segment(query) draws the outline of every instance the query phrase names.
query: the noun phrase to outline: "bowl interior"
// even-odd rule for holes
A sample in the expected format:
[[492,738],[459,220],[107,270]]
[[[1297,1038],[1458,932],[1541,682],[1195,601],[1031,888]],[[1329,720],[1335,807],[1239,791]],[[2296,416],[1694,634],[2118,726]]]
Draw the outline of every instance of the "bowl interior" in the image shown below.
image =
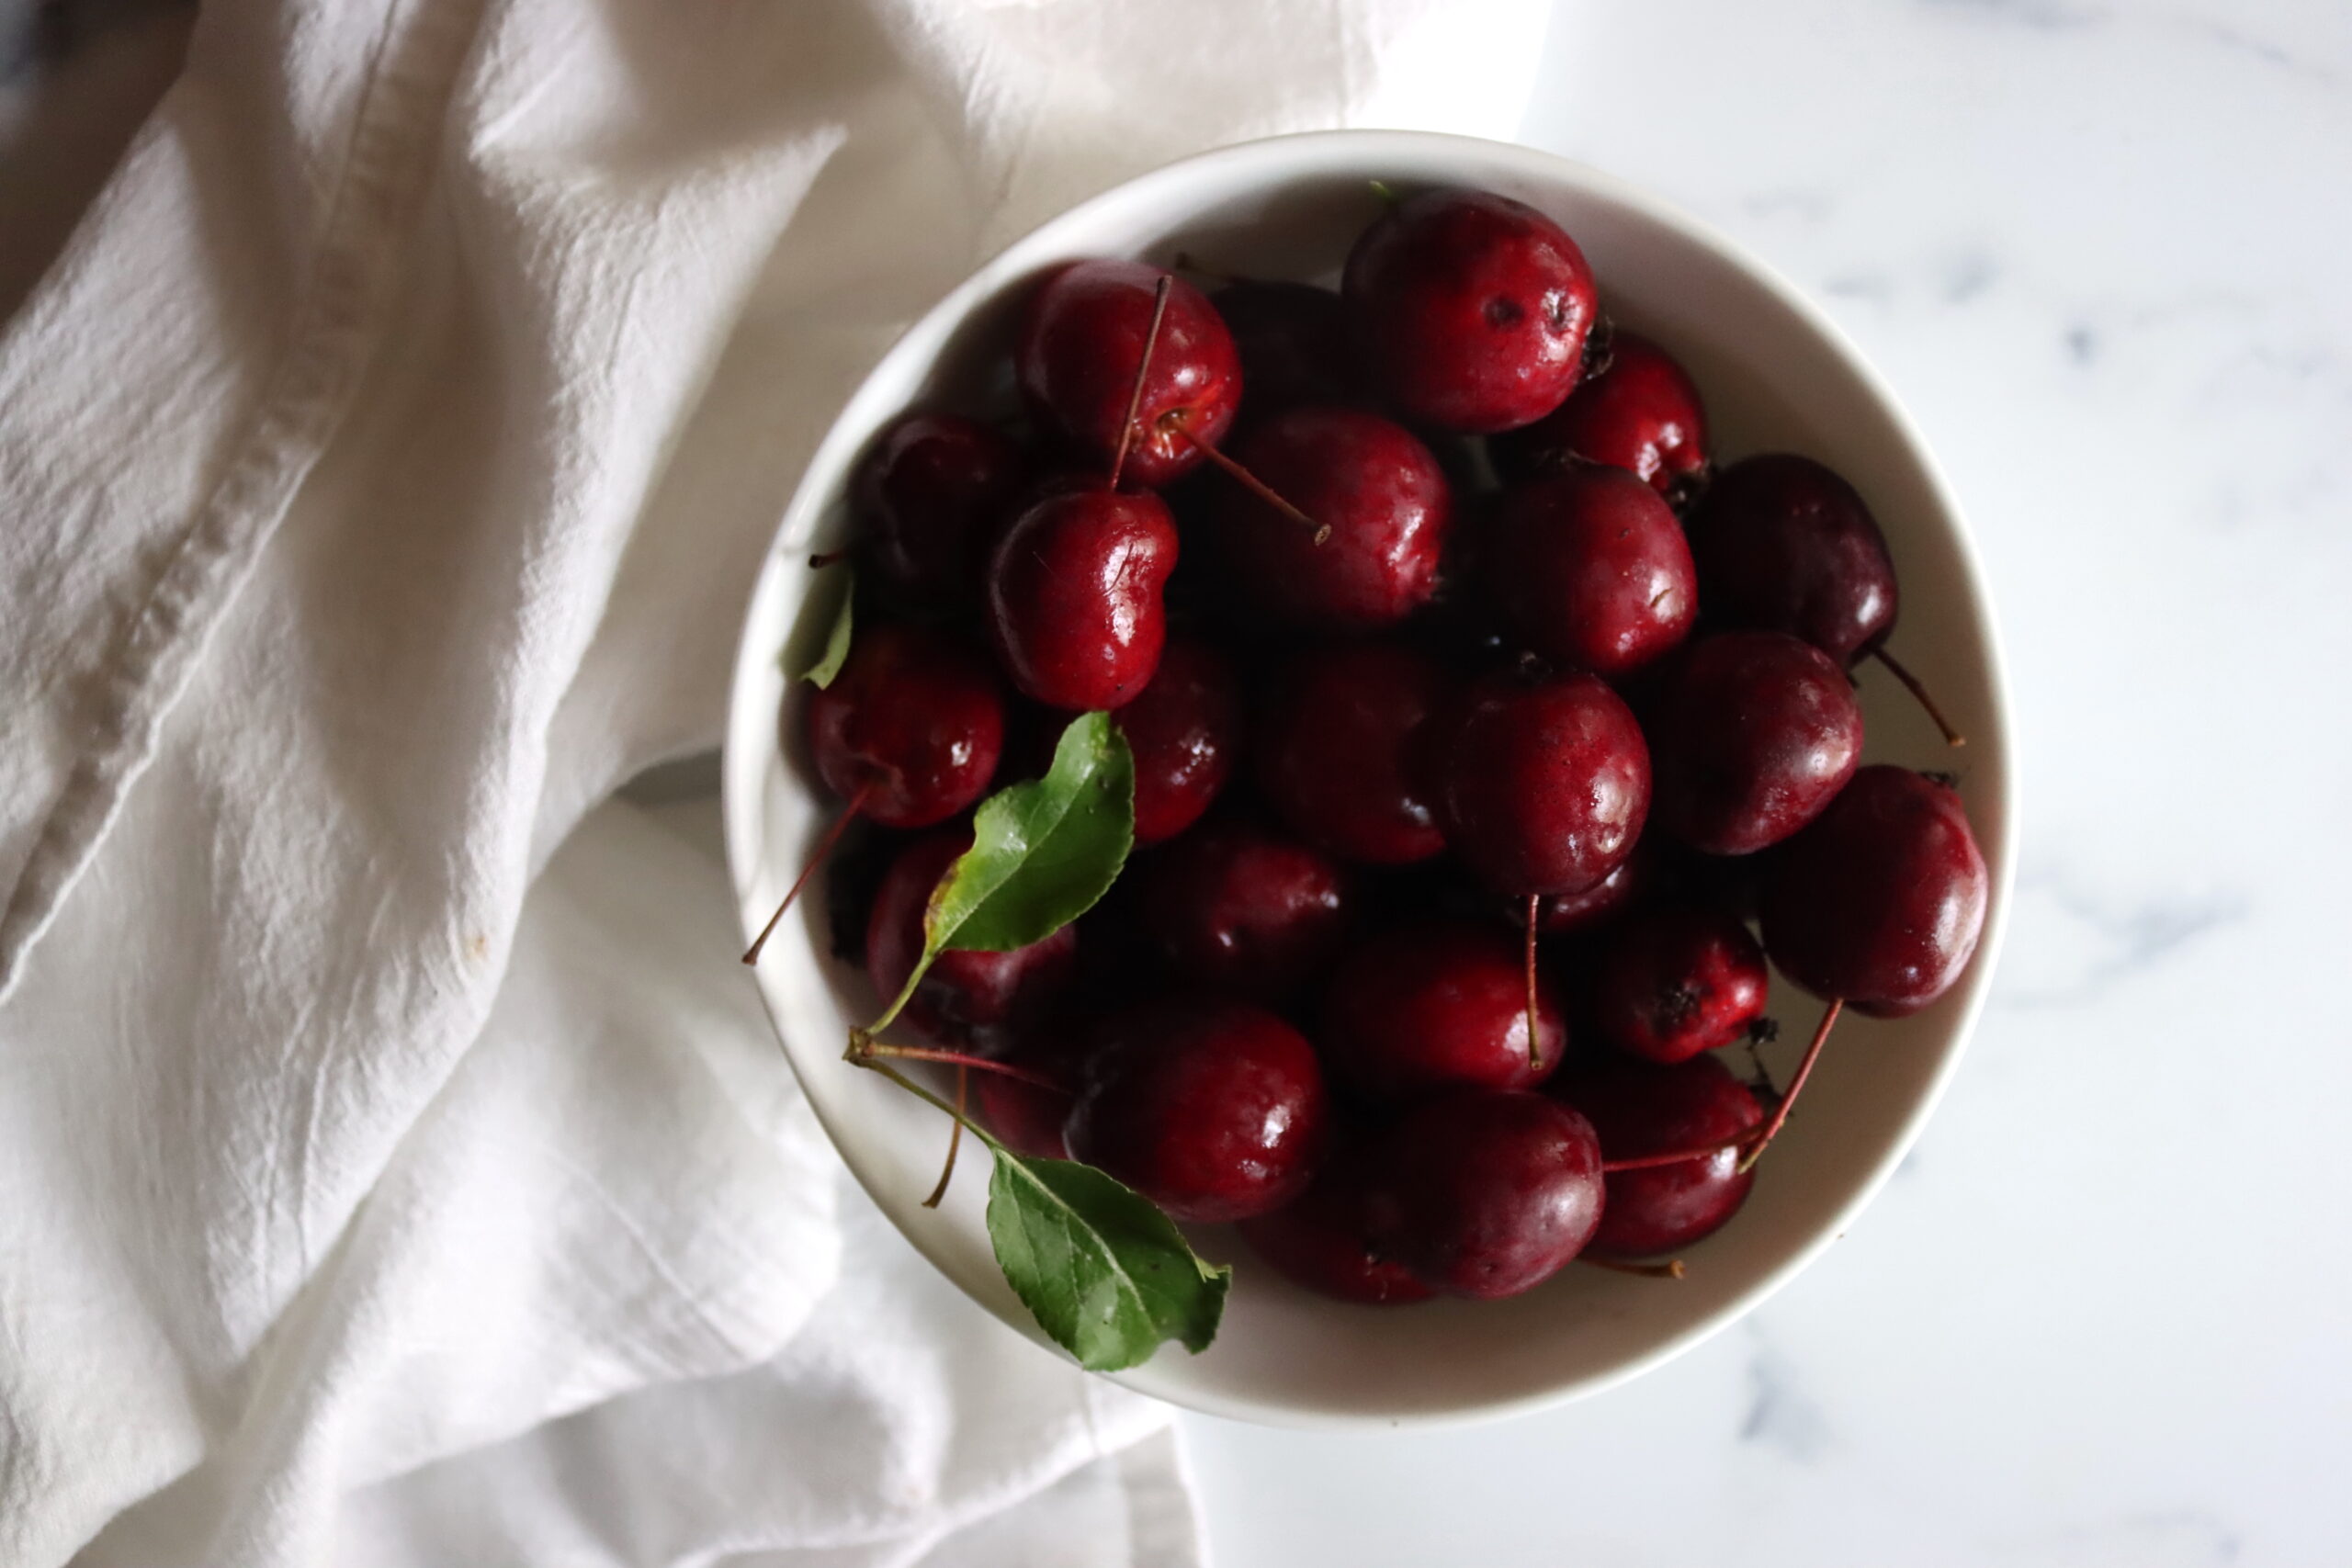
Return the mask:
[[[1904,606],[1894,643],[1971,739],[1955,753],[1883,671],[1860,671],[1870,759],[1955,771],[1995,879],[1981,954],[1959,986],[1928,1011],[1898,1021],[1847,1017],[1736,1223],[1687,1253],[1689,1278],[1672,1284],[1574,1266],[1540,1289],[1509,1302],[1372,1309],[1333,1304],[1290,1288],[1224,1230],[1198,1233],[1204,1255],[1239,1265],[1225,1328],[1216,1347],[1195,1358],[1171,1347],[1120,1382],[1211,1413],[1293,1424],[1399,1424],[1491,1415],[1593,1392],[1639,1373],[1736,1320],[1832,1240],[1898,1162],[1954,1064],[1984,993],[2009,901],[2011,781],[1999,660],[1989,610],[1958,513],[1923,446],[1888,392],[1818,312],[1727,243],[1619,182],[1550,155],[1495,143],[1412,133],[1341,132],[1254,142],[1170,166],[1077,208],[1001,254],[907,333],[848,405],[809,467],[755,593],[739,660],[724,771],[730,861],[747,931],[763,922],[836,807],[813,783],[794,722],[779,752],[780,649],[822,633],[806,553],[842,536],[846,472],[874,431],[910,404],[972,405],[1001,399],[1012,313],[1026,284],[1052,262],[1115,254],[1168,263],[1180,250],[1216,268],[1265,276],[1330,278],[1379,202],[1368,182],[1483,186],[1530,202],[1562,221],[1591,259],[1610,313],[1663,343],[1689,367],[1706,396],[1719,457],[1786,447],[1823,458],[1855,482],[1884,525],[1901,578]],[[840,1059],[847,1026],[877,1010],[862,973],[827,959],[823,905],[805,902],[768,947],[757,976],[786,1047],[823,1122],[860,1180],[915,1245],[975,1298],[1034,1338],[1038,1333],[997,1271],[982,1225],[985,1161],[967,1163],[940,1211],[922,1210],[947,1138],[940,1114]],[[1766,1056],[1783,1082],[1820,1007],[1777,976],[1771,1006],[1784,1034]]]

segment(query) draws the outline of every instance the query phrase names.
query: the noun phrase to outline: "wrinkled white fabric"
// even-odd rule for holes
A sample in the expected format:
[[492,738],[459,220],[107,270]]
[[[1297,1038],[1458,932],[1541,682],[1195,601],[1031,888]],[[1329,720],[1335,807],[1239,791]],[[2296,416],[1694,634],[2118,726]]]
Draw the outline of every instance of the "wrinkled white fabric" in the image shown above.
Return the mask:
[[715,739],[740,608],[805,452],[894,332],[995,245],[1089,190],[1174,155],[1248,135],[1349,122],[1510,132],[1541,40],[1536,2],[964,0],[206,0],[182,74],[0,344],[0,1562],[650,1562],[1058,1561],[1020,1517],[1149,1519],[1091,1562],[1189,1562],[1195,1554],[1159,1414],[1035,1352],[952,1297],[840,1185],[740,981],[717,874],[617,807],[581,819],[635,770]]

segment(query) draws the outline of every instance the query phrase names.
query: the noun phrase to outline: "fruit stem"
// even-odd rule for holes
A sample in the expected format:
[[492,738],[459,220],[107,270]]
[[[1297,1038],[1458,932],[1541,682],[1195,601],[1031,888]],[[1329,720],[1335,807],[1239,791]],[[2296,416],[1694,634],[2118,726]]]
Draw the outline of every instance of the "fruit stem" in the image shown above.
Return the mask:
[[1117,490],[1131,444],[1150,364],[1161,327],[1172,279],[1163,273],[1156,284],[1153,311],[1142,350],[1109,476],[1109,489]]
[[1604,1160],[1601,1167],[1604,1175],[1668,1166],[1693,1160],[1708,1159],[1724,1153],[1739,1150],[1749,1141],[1754,1130],[1748,1129],[1732,1136],[1706,1145],[1616,1160]]
[[1751,1169],[1786,1121],[1843,1007],[1843,998],[1832,998],[1785,1092],[1781,1097],[1770,1118],[1756,1136],[1752,1146],[1740,1161],[1736,1170],[1742,1174]]
[[1890,653],[1883,644],[1870,649],[1870,656],[1877,660],[1905,686],[1940,731],[1949,746],[1958,748],[1966,745],[1965,737],[1952,726],[1917,677]]
[[886,1057],[953,1065],[961,1071],[974,1069],[989,1072],[1055,1093],[1068,1092],[1065,1085],[1033,1070],[954,1050],[891,1044],[876,1041],[860,1031],[860,1037],[853,1040],[852,1058]]
[[755,964],[766,942],[817,868],[831,853],[852,821],[859,816],[874,786],[869,783],[859,790],[827,830],[814,852],[770,919],[740,960],[746,965]]
[[935,1210],[944,1198],[955,1170],[967,1116],[969,1082],[968,1069],[959,1065],[957,1072],[954,1118],[951,1126],[951,1138],[941,1174],[933,1190],[922,1201],[922,1207]]
[[1192,434],[1182,422],[1181,410],[1173,410],[1160,423],[1170,427],[1236,481],[1291,520],[1313,531],[1313,542],[1319,546],[1329,538],[1330,527],[1318,524],[1293,503],[1284,499],[1234,459]]
[[1527,900],[1524,947],[1524,966],[1526,995],[1526,1017],[1531,1070],[1540,1070],[1543,1066],[1539,1027],[1537,958],[1537,936],[1540,913],[1540,895],[1530,894]]
[[1641,1263],[1581,1254],[1576,1261],[1617,1272],[1655,1279],[1682,1280],[1687,1273],[1682,1259],[1677,1258],[1659,1263]]
[[927,1103],[957,1120],[978,1140],[997,1155],[1013,1157],[1006,1147],[984,1127],[933,1091],[881,1061],[862,1055],[854,1049],[844,1055],[853,1064],[879,1074]]
[[853,553],[852,547],[844,547],[840,549],[810,554],[808,564],[810,570],[822,570],[839,562],[849,559]]

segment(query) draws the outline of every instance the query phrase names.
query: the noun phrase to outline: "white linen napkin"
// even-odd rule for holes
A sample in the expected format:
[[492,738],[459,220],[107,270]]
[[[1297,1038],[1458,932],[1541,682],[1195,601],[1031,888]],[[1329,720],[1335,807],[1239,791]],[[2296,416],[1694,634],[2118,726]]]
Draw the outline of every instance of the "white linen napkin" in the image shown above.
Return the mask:
[[970,4],[956,0],[207,0],[185,69],[51,270],[0,335],[0,1562],[704,1562],[752,1552],[779,1562],[1191,1562],[1196,1552],[1159,1414],[1040,1354],[949,1294],[842,1185],[741,982],[717,874],[617,806],[581,819],[634,771],[716,739],[739,610],[800,462],[847,389],[902,324],[995,245],[1086,191],[1172,155],[1252,134],[1346,122],[1510,132],[1537,56],[1539,0]]

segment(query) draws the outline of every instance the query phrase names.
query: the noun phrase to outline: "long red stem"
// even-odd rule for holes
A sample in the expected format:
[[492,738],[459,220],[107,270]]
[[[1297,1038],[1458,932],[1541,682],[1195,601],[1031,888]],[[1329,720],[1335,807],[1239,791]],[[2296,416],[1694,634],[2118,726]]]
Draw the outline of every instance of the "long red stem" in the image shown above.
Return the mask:
[[958,1066],[955,1110],[952,1121],[951,1140],[941,1174],[934,1188],[922,1202],[922,1207],[935,1209],[943,1200],[955,1170],[967,1110],[969,1077],[967,1068]]
[[988,1072],[1056,1093],[1067,1093],[1069,1087],[1044,1074],[1011,1064],[952,1050],[893,1044],[868,1040],[859,1047],[858,1055],[931,1062]]
[[1537,934],[1540,911],[1540,895],[1530,894],[1526,907],[1526,929],[1524,942],[1524,964],[1526,997],[1526,1018],[1531,1070],[1540,1070],[1543,1066],[1539,1022],[1537,958]]
[[1788,1087],[1770,1118],[1755,1136],[1752,1145],[1736,1168],[1743,1173],[1752,1168],[1786,1121],[1820,1054],[1843,1007],[1843,998],[1835,998],[1829,1004]]
[[869,784],[860,789],[827,830],[816,850],[768,921],[741,958],[745,965],[755,964],[766,942],[818,867],[830,854],[852,821],[859,816],[873,786]]
[[1319,524],[1261,480],[1241,465],[1212,445],[1193,435],[1178,416],[1182,411],[1173,411],[1163,421],[1232,479],[1288,518],[1313,531],[1313,542],[1319,545],[1329,538],[1330,528]]
[[1140,357],[1110,472],[1109,489],[1117,490],[1135,432],[1142,397],[1165,312],[1171,279],[1164,274],[1156,284],[1153,312]]
[[1577,1258],[1578,1262],[1617,1272],[1649,1278],[1679,1280],[1685,1277],[1686,1270],[1682,1260],[1678,1258],[1657,1263],[1640,1263],[1583,1254]]
[[1601,1168],[1604,1174],[1659,1168],[1696,1160],[1708,1159],[1725,1152],[1738,1150],[1754,1135],[1751,1129],[1713,1144],[1663,1153],[1615,1160],[1604,1160]]
[[1954,728],[1930,695],[1923,682],[1888,651],[1883,644],[1870,649],[1870,656],[1877,660],[1906,687],[1941,732],[1948,745],[1956,748],[1966,745],[1965,737]]

